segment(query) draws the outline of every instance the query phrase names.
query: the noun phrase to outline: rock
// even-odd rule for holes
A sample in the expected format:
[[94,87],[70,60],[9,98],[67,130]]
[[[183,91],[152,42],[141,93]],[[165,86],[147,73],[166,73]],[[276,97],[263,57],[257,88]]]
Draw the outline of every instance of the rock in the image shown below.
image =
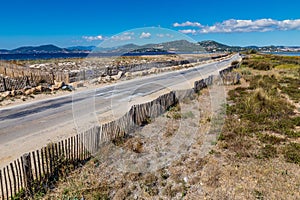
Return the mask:
[[36,91],[39,92],[43,92],[43,88],[40,84],[39,86],[35,87]]
[[65,90],[67,89],[67,85],[63,85],[65,86],[61,86],[63,87],[60,89]]
[[64,82],[60,82],[54,81],[54,86],[60,88],[61,88],[66,84]]
[[158,69],[155,67],[154,67],[150,69],[149,72],[149,73],[153,74],[154,73],[158,73]]
[[90,84],[94,84],[98,83],[98,79],[93,79],[89,81]]
[[104,81],[106,82],[110,82],[112,80],[111,76],[107,75],[108,76],[104,77]]
[[60,89],[64,90],[71,91],[73,90],[73,87],[70,85],[65,85]]
[[21,99],[23,101],[25,101],[27,99],[26,96],[21,96],[20,100]]
[[174,68],[175,70],[179,70],[180,68],[180,66],[175,66]]
[[102,81],[102,77],[100,76],[97,81],[99,82],[97,83],[101,83]]
[[142,74],[142,76],[144,76],[148,74],[148,71],[143,71]]
[[54,85],[53,84],[50,88],[50,89],[52,92],[56,90],[59,90],[60,88]]
[[33,89],[30,89],[32,93],[33,94],[37,93],[37,92],[36,88],[31,88]]
[[184,177],[184,182],[187,183],[188,182],[188,178],[186,177]]
[[84,87],[84,82],[80,81],[81,82],[74,82],[70,84],[69,85],[73,87],[73,90],[75,88]]
[[13,97],[17,95],[17,92],[14,90],[11,91],[11,96]]
[[24,94],[27,95],[27,96],[32,94],[32,93],[31,89],[29,89],[25,91]]
[[123,75],[126,77],[131,77],[132,75],[132,73],[128,72],[127,72]]
[[120,70],[117,75],[112,76],[110,77],[114,80],[119,80],[123,74],[122,70],[121,72]]
[[23,95],[23,92],[20,90],[16,90],[15,93],[15,95]]
[[1,96],[4,98],[6,98],[10,96],[11,96],[11,92],[9,91],[5,91],[7,92],[3,92]]

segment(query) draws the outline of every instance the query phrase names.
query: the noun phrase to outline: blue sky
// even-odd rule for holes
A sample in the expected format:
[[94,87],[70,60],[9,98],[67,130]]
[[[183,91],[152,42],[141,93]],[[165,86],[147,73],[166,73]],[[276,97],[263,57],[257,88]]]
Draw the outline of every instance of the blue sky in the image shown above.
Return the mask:
[[[244,1],[227,1],[175,0],[171,1],[153,0],[149,1],[145,0],[102,1],[90,0],[81,1],[45,0],[6,0],[1,2],[0,21],[1,26],[0,33],[0,49],[5,48],[12,49],[20,46],[29,45],[54,44],[62,47],[82,45],[97,45],[103,40],[125,31],[132,29],[144,27],[161,27],[183,32],[197,41],[206,40],[214,40],[231,45],[296,45],[300,46],[300,0],[287,0],[283,1],[273,0],[260,1],[256,0]],[[149,32],[144,32],[146,37]]]

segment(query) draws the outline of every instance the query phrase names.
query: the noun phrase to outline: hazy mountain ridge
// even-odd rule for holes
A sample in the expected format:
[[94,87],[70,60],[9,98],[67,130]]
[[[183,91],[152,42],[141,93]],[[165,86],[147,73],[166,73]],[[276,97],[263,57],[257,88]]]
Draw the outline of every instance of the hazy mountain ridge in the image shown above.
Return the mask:
[[251,49],[254,49],[258,51],[270,52],[275,51],[300,51],[300,47],[294,46],[289,47],[281,46],[263,46],[265,47],[251,46],[244,47],[236,46],[231,46],[214,41],[210,40],[194,43],[186,40],[179,40],[175,41],[167,42],[156,44],[137,45],[132,43],[117,47],[106,48],[91,46],[77,46],[65,48],[61,48],[51,44],[47,45],[35,46],[26,46],[17,48],[12,50],[0,49],[0,54],[31,54],[54,53],[90,53],[95,52],[110,53],[114,53],[143,52],[147,51],[160,52],[218,52],[227,51],[232,52],[243,51]]

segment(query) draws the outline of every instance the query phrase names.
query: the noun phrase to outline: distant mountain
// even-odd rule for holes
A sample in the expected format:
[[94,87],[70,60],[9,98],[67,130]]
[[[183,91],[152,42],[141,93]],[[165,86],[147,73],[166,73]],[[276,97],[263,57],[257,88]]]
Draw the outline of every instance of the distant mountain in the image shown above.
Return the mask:
[[202,47],[208,49],[223,49],[230,48],[230,46],[216,42],[217,41],[208,40],[206,41],[202,41],[197,43]]
[[66,49],[63,49],[53,45],[43,45],[41,46],[34,47],[32,46],[21,47],[16,49],[11,50],[9,53],[16,54],[25,54],[42,53],[65,53],[67,52]]
[[156,44],[149,44],[138,46],[140,45],[132,44],[127,44],[122,46],[111,48],[104,49],[100,47],[96,47],[94,52],[107,52],[105,53],[111,52],[118,53],[118,54],[134,52],[136,53],[139,52],[168,52],[172,53],[177,52],[203,52],[206,50],[197,43],[193,43],[185,40],[178,40],[176,41],[167,42]]
[[1,49],[0,50],[0,54],[5,54],[9,53],[9,50]]
[[300,52],[300,47],[268,46],[261,47],[253,46],[243,47],[235,46],[231,46],[216,42],[211,40],[203,41],[195,43],[184,40],[176,40],[178,41],[173,41],[156,44],[137,45],[132,43],[121,46],[104,48],[103,47],[87,46],[77,46],[65,48],[61,48],[54,45],[31,46],[21,47],[16,49],[10,50],[1,49],[0,54],[41,54],[62,53],[66,54],[71,53],[97,53],[110,54],[121,55],[132,52],[133,53],[154,52],[152,53],[159,52],[163,53],[166,52],[172,53],[181,52],[189,53],[202,52],[237,52],[252,49],[263,52],[289,51],[296,51]]
[[152,46],[154,47],[152,48],[160,48],[167,51],[172,52],[202,52],[205,50],[197,43],[193,43],[186,40],[179,40],[175,41],[167,42]]
[[235,52],[247,50],[247,47],[231,46],[216,42],[217,41],[208,40],[206,41],[202,41],[197,43],[202,47],[208,52],[213,52],[224,51]]
[[48,54],[67,53],[88,53],[92,51],[95,47],[93,46],[81,46],[65,48],[61,48],[54,45],[48,44],[50,45],[32,46],[27,46],[18,48],[11,50],[6,50],[4,49],[0,50],[0,54]]

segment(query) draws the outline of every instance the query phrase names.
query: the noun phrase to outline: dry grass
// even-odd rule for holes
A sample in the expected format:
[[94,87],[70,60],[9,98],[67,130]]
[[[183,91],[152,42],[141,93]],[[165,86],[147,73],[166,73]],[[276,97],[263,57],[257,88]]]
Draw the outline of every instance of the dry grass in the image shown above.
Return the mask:
[[[159,130],[156,135],[159,140],[155,140],[152,136],[147,139],[144,137],[138,138],[134,136],[125,138],[103,147],[102,153],[82,168],[77,170],[68,178],[60,183],[56,189],[47,195],[45,199],[78,199],[83,197],[87,199],[211,199],[219,200],[228,199],[300,199],[300,142],[297,130],[299,131],[300,121],[299,113],[295,112],[299,107],[294,98],[289,99],[294,93],[287,92],[282,89],[281,81],[294,72],[278,73],[277,69],[271,69],[267,72],[246,68],[251,73],[245,72],[241,74],[248,77],[242,80],[240,86],[227,86],[230,90],[228,95],[227,116],[222,132],[217,142],[206,156],[202,155],[204,141],[203,136],[208,130],[209,124],[212,120],[209,108],[210,101],[208,91],[204,90],[198,98],[198,102],[200,106],[200,119],[197,119],[197,112],[181,112],[184,107],[177,106],[171,109],[164,117],[160,117],[144,127],[148,135],[152,134],[151,130]],[[188,151],[178,157],[168,165],[155,171],[139,173],[118,171],[114,166],[115,160],[107,158],[115,145],[120,146],[136,153],[141,154],[147,150],[149,144],[164,141],[170,141],[183,126],[178,122],[182,120],[188,120],[184,125],[191,124],[195,126],[200,126],[197,139],[188,147]],[[266,62],[276,63],[277,57],[267,57]],[[263,56],[258,56],[254,58],[263,63]],[[194,106],[195,101],[191,101],[186,105]],[[278,62],[283,62],[289,58],[281,58]],[[167,125],[163,128],[159,129],[162,124]],[[295,85],[292,81],[290,84]]]

